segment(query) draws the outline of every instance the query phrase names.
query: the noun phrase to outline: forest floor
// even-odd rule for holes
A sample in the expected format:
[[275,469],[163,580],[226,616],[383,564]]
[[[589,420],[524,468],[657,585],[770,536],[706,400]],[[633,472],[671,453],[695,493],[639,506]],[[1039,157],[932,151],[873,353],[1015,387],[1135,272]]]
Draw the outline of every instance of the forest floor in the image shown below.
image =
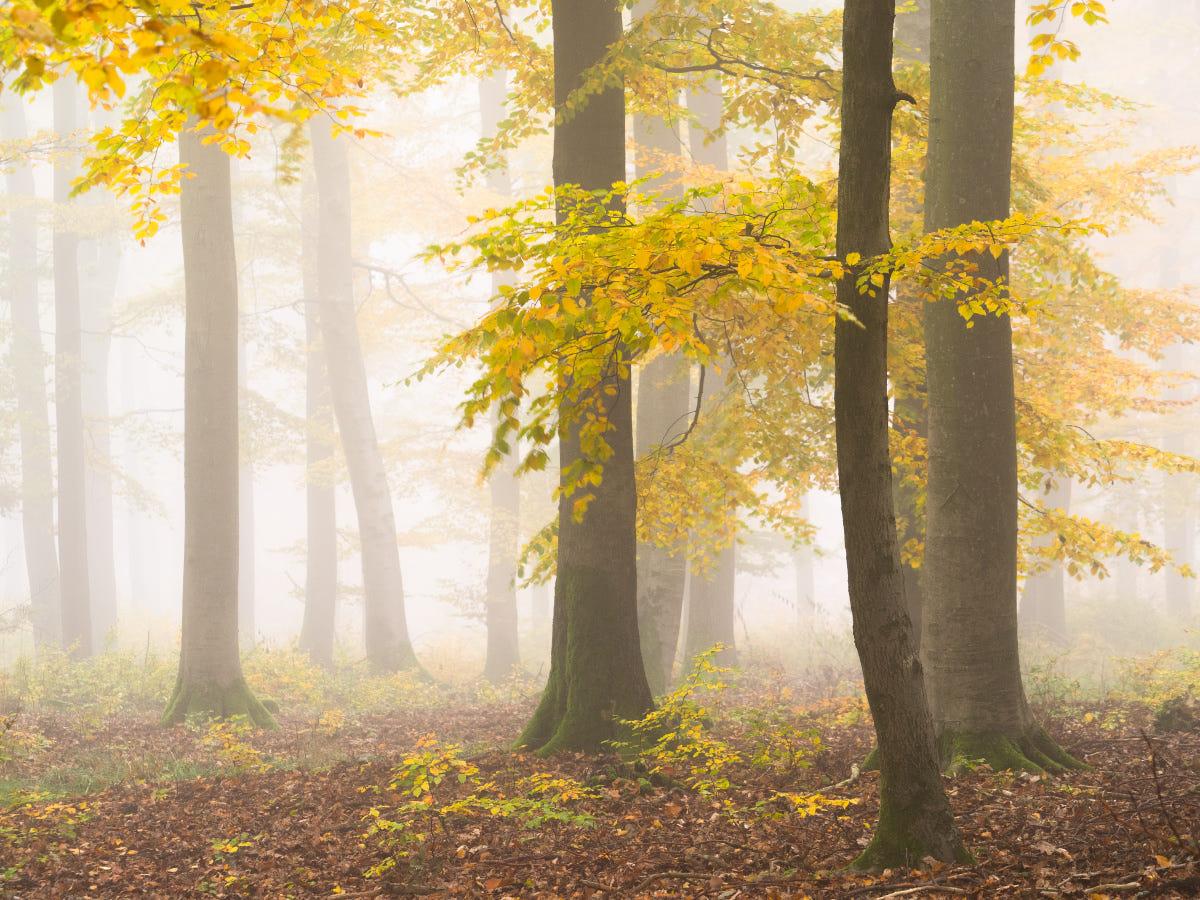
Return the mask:
[[993,772],[982,766],[945,782],[974,865],[946,866],[926,861],[872,875],[844,871],[871,836],[877,813],[878,777],[855,769],[872,744],[872,733],[860,696],[818,698],[778,674],[743,678],[711,697],[683,698],[685,712],[702,710],[707,729],[694,756],[664,744],[640,759],[565,755],[545,760],[507,750],[532,709],[535,690],[491,691],[448,689],[413,706],[370,712],[280,712],[278,731],[252,731],[236,723],[208,721],[163,730],[150,710],[105,712],[95,706],[10,712],[0,746],[0,898],[369,898],[394,896],[595,898],[688,897],[714,898],[1135,897],[1200,897],[1200,735],[1156,732],[1147,705],[1115,698],[1044,705],[1038,710],[1050,733],[1092,769],[1050,777]]

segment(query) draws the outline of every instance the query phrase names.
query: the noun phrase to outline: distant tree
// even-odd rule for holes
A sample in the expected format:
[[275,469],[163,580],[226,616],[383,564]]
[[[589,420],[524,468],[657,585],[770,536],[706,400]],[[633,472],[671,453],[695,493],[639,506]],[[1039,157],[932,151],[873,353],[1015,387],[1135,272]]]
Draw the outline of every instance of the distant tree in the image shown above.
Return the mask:
[[[631,389],[627,351],[619,336],[610,333],[596,387],[573,399],[560,400],[562,423],[559,428],[560,485],[557,556],[550,671],[539,705],[516,743],[543,753],[564,750],[597,751],[616,731],[615,717],[638,718],[653,706],[643,666],[637,624],[636,550],[636,502]],[[622,36],[621,6],[614,0],[552,0],[555,111],[553,166],[555,187],[571,185],[603,194],[625,180],[625,113],[622,84],[608,79],[600,90],[580,96],[587,74]],[[578,485],[578,474],[602,464],[600,484]],[[559,223],[571,213],[566,195],[560,193],[557,208]],[[559,376],[567,387],[573,377],[568,361]],[[613,215],[622,212],[623,200],[611,199]],[[601,443],[608,449],[604,459],[594,458]]]
[[[54,167],[55,226],[53,232],[53,267],[55,306],[55,398],[58,476],[58,524],[64,644],[74,656],[91,656],[93,648],[87,538],[86,489],[87,456],[83,412],[83,357],[79,271],[79,236],[72,225],[67,208],[76,167],[64,160]],[[79,92],[76,83],[63,78],[53,88],[55,132],[65,139],[79,128],[78,116]]]
[[337,546],[335,481],[331,470],[335,453],[335,425],[320,320],[320,295],[317,284],[318,204],[315,176],[311,173],[304,178],[301,188],[301,259],[303,300],[305,320],[306,474],[306,576],[300,646],[317,664],[330,668],[333,663],[336,611],[338,550]]
[[[12,318],[12,351],[19,421],[21,478],[20,497],[24,549],[31,604],[31,624],[35,647],[41,649],[59,644],[63,633],[58,555],[54,529],[54,489],[44,357],[37,287],[37,236],[34,180],[32,166],[14,166],[6,175],[6,193],[10,201],[8,256],[6,287]],[[2,135],[8,140],[23,141],[28,137],[24,106],[11,93],[4,98]]]
[[[516,588],[520,514],[520,487],[514,470],[519,458],[516,446],[511,446],[505,458],[492,472],[489,481],[489,541],[485,615],[487,643],[483,676],[492,681],[500,681],[512,675],[520,660]],[[507,91],[507,75],[500,71],[479,83],[482,135],[485,140],[494,136],[503,118]],[[488,187],[492,194],[507,198],[513,192],[507,164],[493,167],[488,174]],[[495,294],[506,280],[502,273],[493,273],[492,289]]]
[[838,470],[853,629],[878,742],[880,769],[880,820],[873,839],[853,865],[871,869],[910,864],[913,859],[964,860],[966,856],[940,777],[938,755],[919,661],[904,600],[904,588],[893,508],[888,426],[887,337],[889,274],[865,272],[861,264],[890,249],[888,202],[891,118],[894,106],[902,99],[892,80],[892,28],[895,11],[894,0],[848,0],[844,11],[842,128],[839,155],[837,254],[846,270],[837,287],[838,300],[855,318],[838,317],[835,327],[835,414]]
[[386,671],[420,667],[408,633],[393,503],[374,424],[354,302],[351,239],[350,173],[345,141],[334,137],[329,119],[319,115],[312,120],[310,130],[319,201],[317,255],[320,322],[334,411],[349,474],[358,520],[364,592],[364,632],[367,656],[373,666]]
[[192,176],[182,182],[181,211],[185,287],[184,460],[185,532],[180,663],[176,683],[161,722],[174,725],[195,712],[224,716],[245,715],[258,726],[274,727],[274,719],[252,693],[241,672],[238,635],[238,334],[238,295],[232,212],[230,157],[190,127],[179,133],[179,157]]
[[[998,769],[1018,768],[1036,770],[1078,765],[1035,722],[1024,695],[1019,664],[1017,618],[1017,549],[1018,479],[1011,322],[1007,311],[965,318],[959,309],[980,287],[929,304],[925,318],[929,427],[926,535],[923,571],[925,622],[922,644],[930,702],[944,758],[983,759]],[[933,0],[931,30],[931,88],[924,220],[928,231],[978,221],[1005,219],[1009,214],[1013,130],[1015,3],[1011,0],[983,5],[963,0]],[[994,286],[1007,283],[1008,256],[982,252],[967,257],[973,275]]]

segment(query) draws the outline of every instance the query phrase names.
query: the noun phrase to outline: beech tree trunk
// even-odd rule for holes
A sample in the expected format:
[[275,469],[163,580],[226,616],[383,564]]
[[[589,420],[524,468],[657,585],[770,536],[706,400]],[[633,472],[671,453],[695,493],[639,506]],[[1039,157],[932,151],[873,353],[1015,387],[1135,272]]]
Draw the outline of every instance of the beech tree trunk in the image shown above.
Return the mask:
[[305,321],[306,395],[306,583],[300,645],[313,661],[328,669],[333,666],[336,620],[337,567],[336,496],[333,469],[335,451],[335,423],[321,331],[316,267],[318,220],[316,186],[312,176],[302,182],[302,286]]
[[[1027,638],[1051,645],[1064,645],[1068,639],[1065,610],[1065,573],[1061,565],[1054,564],[1048,570],[1026,577],[1020,601],[1019,622],[1022,638]],[[1043,499],[1047,508],[1069,511],[1071,495],[1071,481],[1067,476],[1061,475],[1054,489],[1046,493]],[[1045,546],[1057,540],[1055,534],[1045,535],[1041,540]]]
[[[579,402],[603,404],[610,426],[606,439],[613,454],[604,461],[602,480],[581,521],[572,516],[576,497],[564,494],[559,501],[557,570],[555,587],[550,672],[540,702],[517,744],[545,754],[559,750],[598,751],[617,731],[616,718],[637,719],[653,706],[643,666],[638,632],[635,517],[636,511],[631,390],[627,361],[618,349],[597,392]],[[625,179],[623,87],[618,83],[592,95],[564,121],[557,121],[554,132],[554,179],[556,186],[575,184],[587,190],[606,190]],[[570,93],[582,83],[586,73],[622,35],[621,6],[614,0],[552,0],[555,107],[564,112]],[[579,425],[571,422],[560,430],[560,471],[565,472],[582,456]],[[603,396],[606,388],[616,389],[614,398]]]
[[[112,640],[117,623],[117,601],[114,532],[114,504],[111,472],[113,468],[108,385],[111,338],[111,313],[121,254],[120,240],[112,234],[83,241],[80,248],[84,375],[82,392],[89,456],[86,477],[86,495],[88,550],[93,647],[100,651]],[[112,206],[112,198],[102,193],[96,201]]]
[[[19,423],[21,479],[20,493],[24,551],[29,585],[31,608],[30,620],[35,648],[41,650],[62,643],[61,587],[54,523],[54,488],[44,355],[37,285],[37,242],[35,185],[31,166],[20,166],[6,173],[6,187],[12,206],[9,216],[9,262],[6,281],[12,317],[12,354]],[[2,109],[3,137],[12,140],[25,140],[27,133],[24,104],[12,95],[6,98]]]
[[[72,656],[85,657],[93,653],[89,571],[88,566],[86,489],[87,467],[83,412],[82,377],[83,358],[79,274],[79,236],[70,228],[68,207],[75,166],[65,159],[56,164],[54,174],[55,227],[53,233],[53,268],[55,307],[55,399],[58,471],[58,524],[64,646]],[[53,85],[55,131],[65,139],[78,128],[78,87],[72,79],[61,79]]]
[[[944,759],[953,765],[958,758],[983,759],[997,769],[1042,769],[1076,765],[1035,722],[1025,699],[1019,664],[1017,618],[1017,463],[1011,327],[1008,315],[974,316],[970,329],[958,311],[956,297],[929,304],[926,316],[926,360],[929,418],[929,459],[923,577],[926,601],[923,643],[930,701]],[[931,30],[931,86],[925,208],[926,230],[1008,217],[1013,117],[1015,0],[983,4],[962,0],[933,0]],[[979,275],[990,280],[1007,279],[1008,257],[976,256]]]
[[[868,294],[858,290],[859,267],[849,266],[838,286],[838,300],[853,312],[856,322],[839,318],[835,326],[835,412],[838,471],[854,636],[862,666],[865,688],[877,734],[880,777],[880,813],[875,836],[853,866],[868,869],[910,864],[927,856],[948,862],[967,858],[942,786],[936,745],[919,662],[906,609],[893,506],[888,424],[887,345],[888,279]],[[844,261],[852,251],[865,259],[886,252],[890,245],[888,207],[891,115],[899,99],[891,75],[894,0],[847,0],[843,23],[844,66],[838,192],[837,256]]]
[[[731,541],[718,550],[710,567],[705,570],[693,567],[688,580],[688,603],[687,626],[683,642],[685,663],[719,642],[725,649],[712,660],[717,665],[732,666],[737,664],[734,629],[736,574],[736,545]],[[695,117],[695,126],[689,135],[692,158],[697,163],[722,172],[728,169],[727,141],[724,134],[709,141],[707,137],[719,127],[723,112],[723,92],[719,76],[695,82],[686,92],[687,107]],[[720,403],[727,389],[727,377],[711,369],[707,373],[703,417],[721,416]],[[721,363],[722,372],[729,372],[730,362],[726,360]]]
[[[894,396],[892,426],[897,434],[928,438],[925,374],[919,363],[904,370],[895,365],[890,365]],[[901,548],[924,541],[923,487],[920,483],[920,473],[893,455],[893,463],[897,477],[893,487]],[[917,0],[895,18],[895,62],[906,66],[921,65],[927,67],[929,62],[930,0]],[[923,597],[920,567],[902,559],[906,603],[913,629],[915,646],[920,649],[923,621]],[[898,284],[896,288],[895,307],[905,306],[904,319],[922,321],[926,299],[912,284]]]
[[[514,471],[519,458],[514,435],[508,456],[493,470],[489,482],[489,549],[485,607],[487,643],[483,676],[496,683],[511,676],[520,665],[516,580],[519,551],[520,487]],[[500,72],[479,83],[482,135],[488,137],[494,135],[503,117],[507,93],[507,74]],[[511,181],[506,166],[489,171],[488,187],[493,194],[505,198],[511,197]],[[495,295],[506,279],[502,273],[492,273],[492,290]]]
[[358,519],[364,592],[366,653],[371,663],[381,671],[420,668],[407,629],[402,578],[392,498],[371,412],[367,379],[354,307],[351,238],[350,180],[345,141],[333,139],[329,121],[319,116],[311,121],[311,136],[319,199],[318,244],[318,283],[320,294],[320,316],[335,415],[347,464]]
[[176,684],[161,722],[172,725],[197,712],[224,717],[243,715],[258,726],[275,727],[274,720],[245,683],[240,665],[238,631],[239,516],[238,511],[238,299],[232,211],[230,158],[215,145],[203,146],[200,135],[189,129],[179,134],[179,159],[194,176],[182,181],[181,216],[185,284],[184,463],[185,527],[180,664]]

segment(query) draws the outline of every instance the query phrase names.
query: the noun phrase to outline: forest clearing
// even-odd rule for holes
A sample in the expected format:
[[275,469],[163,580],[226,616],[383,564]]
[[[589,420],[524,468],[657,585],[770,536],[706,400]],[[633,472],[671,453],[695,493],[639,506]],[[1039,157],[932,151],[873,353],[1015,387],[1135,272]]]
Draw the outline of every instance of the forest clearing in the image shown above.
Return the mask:
[[171,667],[111,655],[96,662],[111,678],[99,692],[78,682],[79,667],[52,672],[40,706],[9,714],[1,744],[0,895],[7,898],[228,897],[316,898],[412,896],[612,898],[663,897],[867,897],[1194,897],[1200,888],[1196,843],[1200,827],[1200,733],[1155,728],[1154,705],[1195,687],[1197,655],[1180,651],[1126,663],[1107,696],[1089,699],[1077,684],[1049,670],[1034,674],[1029,692],[1052,736],[1092,768],[1052,777],[994,772],[984,764],[944,780],[973,865],[947,865],[927,860],[869,875],[844,869],[867,843],[878,816],[877,774],[852,775],[873,744],[871,724],[861,693],[830,669],[802,679],[765,666],[720,674],[724,688],[693,687],[690,696],[713,726],[694,733],[693,754],[561,755],[545,758],[509,750],[538,693],[531,682],[443,684],[346,672],[324,680],[295,654],[256,652],[246,663],[258,693],[279,699],[278,730],[252,729],[235,721],[197,720],[165,730],[158,725]]

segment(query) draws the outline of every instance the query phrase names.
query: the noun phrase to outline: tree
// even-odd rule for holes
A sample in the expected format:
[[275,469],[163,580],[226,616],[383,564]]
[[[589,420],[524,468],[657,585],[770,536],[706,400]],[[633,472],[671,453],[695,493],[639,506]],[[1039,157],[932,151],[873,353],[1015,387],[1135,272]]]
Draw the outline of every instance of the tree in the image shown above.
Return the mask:
[[[602,336],[606,348],[596,386],[580,396],[559,401],[563,420],[558,429],[560,469],[557,558],[550,671],[539,705],[516,743],[543,753],[565,750],[596,751],[617,732],[616,718],[637,719],[653,706],[643,666],[637,624],[636,547],[636,495],[629,358],[619,333]],[[591,95],[580,96],[587,74],[621,38],[621,7],[613,0],[552,0],[555,122],[553,160],[555,187],[573,185],[594,194],[574,202],[596,204],[607,194],[612,215],[623,212],[623,200],[611,192],[625,177],[623,85],[609,81]],[[562,192],[555,206],[560,225],[569,217],[571,200]],[[599,469],[600,480],[587,488],[576,484],[578,473]],[[574,377],[568,359],[557,376],[564,387]]]
[[299,645],[315,662],[328,668],[333,665],[337,586],[336,486],[331,471],[335,449],[335,426],[320,321],[320,294],[317,283],[318,217],[315,176],[309,174],[301,184],[301,259],[303,302],[305,319],[306,477],[306,574],[303,617]]
[[880,811],[877,832],[854,866],[871,869],[906,864],[929,855],[944,862],[966,858],[940,778],[939,762],[922,675],[902,592],[904,588],[893,508],[888,430],[887,356],[888,273],[864,271],[860,261],[889,252],[888,188],[890,168],[890,127],[893,108],[903,97],[895,88],[891,71],[894,0],[848,0],[844,11],[842,128],[839,155],[837,254],[846,267],[838,286],[838,300],[853,317],[839,316],[835,326],[835,419],[838,471],[854,636],[862,666],[865,689],[876,728],[880,766]]
[[[53,516],[54,489],[44,361],[37,286],[37,238],[34,177],[31,166],[15,166],[6,175],[7,195],[14,204],[9,215],[9,264],[7,268],[7,291],[12,317],[12,355],[17,396],[21,453],[21,511],[25,559],[30,592],[32,633],[38,650],[60,643],[62,635],[60,577]],[[25,107],[11,96],[6,97],[3,112],[3,135],[10,140],[26,140]]]
[[185,523],[181,652],[177,681],[162,718],[164,724],[177,724],[191,714],[204,712],[224,717],[243,715],[259,726],[274,727],[274,720],[248,687],[241,672],[238,635],[238,313],[237,269],[234,246],[230,157],[205,134],[188,127],[179,134],[179,157],[193,176],[182,183],[181,210],[185,286],[184,465]]
[[[487,643],[483,676],[496,683],[511,676],[520,663],[516,586],[519,546],[520,486],[514,470],[519,457],[516,446],[511,448],[501,464],[494,469],[489,480],[489,497],[490,515],[485,617]],[[503,118],[507,88],[507,74],[501,71],[479,82],[482,137],[486,139],[494,136]],[[503,197],[511,196],[511,181],[506,164],[489,171],[488,187],[491,192]],[[492,288],[495,293],[505,281],[502,273],[493,273]]]
[[[928,470],[924,566],[925,624],[922,644],[930,702],[944,759],[984,759],[998,769],[1018,768],[1036,770],[1076,765],[1033,719],[1024,694],[1019,666],[1017,616],[1017,455],[1011,324],[1007,309],[968,318],[959,310],[987,285],[1006,286],[1008,254],[975,253],[964,258],[973,286],[928,305],[925,322],[929,423]],[[931,27],[931,89],[925,203],[926,231],[972,222],[1005,219],[1009,215],[1013,116],[1015,5],[1013,0],[983,6],[963,0],[934,0]]]
[[369,391],[354,306],[351,237],[350,174],[345,141],[335,138],[328,118],[313,118],[310,131],[318,194],[317,284],[320,295],[320,323],[333,406],[351,483],[359,527],[364,594],[364,633],[368,660],[376,667],[386,671],[420,667],[407,630],[402,575],[392,499],[370,408]]

